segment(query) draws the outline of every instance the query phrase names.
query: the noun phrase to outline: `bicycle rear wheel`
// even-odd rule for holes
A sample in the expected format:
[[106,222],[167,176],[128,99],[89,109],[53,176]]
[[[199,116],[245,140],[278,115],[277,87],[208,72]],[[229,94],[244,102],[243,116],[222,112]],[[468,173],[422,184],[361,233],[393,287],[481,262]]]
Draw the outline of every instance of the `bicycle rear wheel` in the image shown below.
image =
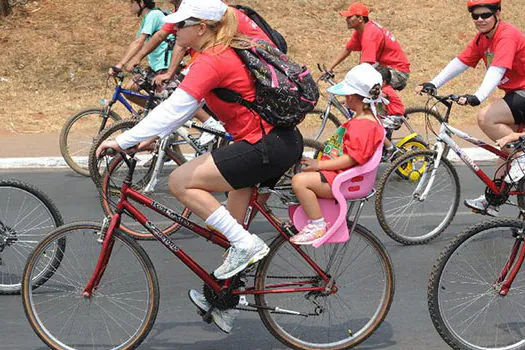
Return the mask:
[[[12,294],[19,293],[21,288],[21,278],[27,258],[36,245],[44,238],[47,233],[62,225],[63,220],[58,210],[52,201],[43,193],[30,185],[14,180],[2,180],[0,186],[0,294]],[[54,264],[59,263],[61,258],[60,254],[50,250],[47,255],[48,259],[47,264],[39,273],[34,275],[33,283],[38,285],[45,283]],[[62,245],[66,243],[61,241]]]
[[301,132],[306,139],[311,139],[316,141],[325,142],[334,132],[341,124],[339,120],[335,115],[330,112],[327,117],[327,119],[325,127],[321,133],[318,138],[315,138],[319,132],[320,127],[324,116],[325,110],[316,109],[311,112],[306,114],[305,118],[301,125]]
[[[97,241],[100,225],[93,223],[74,223],[62,227],[54,231],[38,245],[29,258],[23,275],[23,306],[29,322],[36,333],[51,349],[130,349],[139,345],[148,334],[156,318],[159,301],[159,291],[157,277],[152,264],[142,247],[133,240],[116,230],[113,235],[113,242],[112,252],[99,286],[89,298],[83,296],[83,291],[94,271],[102,245]],[[63,255],[63,259],[45,285],[35,288],[31,281],[46,262],[45,253],[50,250],[60,250]],[[67,240],[67,249],[60,249],[60,240]]]
[[116,113],[110,110],[109,112],[104,108],[91,108],[82,111],[74,115],[66,122],[61,131],[59,143],[62,156],[71,169],[83,176],[90,176],[89,170],[87,162],[91,146],[94,140],[103,129],[110,126],[121,119]]
[[[151,153],[148,151],[139,152],[134,156],[141,161],[135,168],[133,184],[134,189],[144,194],[155,201],[164,205],[185,218],[189,218],[192,212],[187,208],[172,195],[168,187],[168,179],[169,175],[177,166],[181,165],[186,161],[183,156],[168,149],[166,152],[161,171],[158,175],[152,188],[147,188],[152,178],[155,167],[158,161],[156,153]],[[128,172],[128,168],[121,157],[116,157],[109,165],[104,174],[99,198],[103,209],[106,214],[112,216],[115,214],[116,204],[120,198],[120,189]],[[169,235],[174,233],[180,229],[180,224],[174,222],[146,207],[142,206],[140,211],[158,228],[165,234]],[[121,220],[120,229],[134,238],[141,240],[154,240],[154,236],[141,225],[127,215],[122,215]]]
[[525,276],[522,271],[518,273],[507,295],[502,297],[499,293],[501,285],[499,278],[513,250],[514,244],[520,239],[514,236],[518,231],[523,235],[524,222],[520,220],[496,219],[473,226],[456,237],[443,251],[433,267],[428,286],[428,306],[434,326],[443,339],[454,349],[501,349],[512,350],[525,348],[525,339],[523,334],[525,307]]
[[[382,176],[377,185],[377,193],[375,201],[376,214],[380,224],[386,234],[395,240],[406,245],[417,244],[424,244],[440,235],[448,226],[454,218],[458,207],[460,194],[460,185],[458,176],[456,171],[449,161],[442,157],[431,187],[423,199],[423,194],[427,190],[436,158],[436,152],[428,150],[422,150],[408,153],[391,163]],[[407,176],[398,176],[399,169],[405,169]]]
[[[287,346],[297,349],[344,349],[352,347],[367,339],[380,325],[388,313],[394,295],[394,275],[390,259],[381,242],[364,227],[357,225],[348,242],[341,244],[326,244],[317,249],[310,246],[300,247],[316,264],[333,278],[336,289],[336,293],[312,292],[279,293],[257,294],[255,298],[261,319],[268,330],[280,341]],[[280,236],[270,245],[270,254],[258,265],[255,284],[258,291],[264,289],[269,285],[283,284],[282,288],[318,287],[323,281],[306,261],[288,241]],[[267,308],[280,308],[280,311],[271,311]],[[308,285],[303,281],[312,281]]]

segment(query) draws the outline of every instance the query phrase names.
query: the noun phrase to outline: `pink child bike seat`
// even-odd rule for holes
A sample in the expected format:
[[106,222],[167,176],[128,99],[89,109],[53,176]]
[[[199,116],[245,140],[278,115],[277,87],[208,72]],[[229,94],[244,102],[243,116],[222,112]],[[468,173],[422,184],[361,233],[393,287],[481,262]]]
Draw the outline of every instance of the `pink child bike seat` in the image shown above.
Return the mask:
[[[328,224],[329,229],[321,240],[314,244],[316,248],[325,243],[342,243],[348,241],[349,237],[349,233],[347,223],[347,212],[348,208],[347,201],[349,200],[353,201],[363,199],[370,195],[374,189],[378,167],[381,159],[383,147],[382,142],[369,161],[363,164],[354,167],[337,175],[332,186],[332,193],[335,199],[318,199],[324,219]],[[301,230],[307,223],[308,219],[301,205],[289,207],[289,214],[292,221],[297,230]]]

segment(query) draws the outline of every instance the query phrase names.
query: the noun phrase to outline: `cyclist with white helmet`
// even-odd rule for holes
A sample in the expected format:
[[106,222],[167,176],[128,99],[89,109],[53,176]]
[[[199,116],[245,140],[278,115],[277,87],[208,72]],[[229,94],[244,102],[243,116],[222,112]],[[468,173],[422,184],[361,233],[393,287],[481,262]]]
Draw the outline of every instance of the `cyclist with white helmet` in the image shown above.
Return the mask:
[[[482,59],[487,69],[483,82],[476,92],[462,96],[458,102],[461,105],[479,106],[498,87],[505,92],[504,98],[492,100],[487,106],[480,110],[477,117],[478,125],[488,137],[502,145],[510,140],[509,135],[513,135],[517,124],[525,123],[525,37],[518,28],[500,19],[501,7],[501,0],[467,0],[467,7],[478,33],[463,51],[455,58],[432,80],[417,87],[415,92],[437,93],[437,89],[470,67],[474,68]],[[498,215],[498,208],[490,205],[484,195],[478,198],[464,201],[466,206],[486,214],[493,215]],[[521,158],[514,161],[509,173],[514,175],[511,181],[517,181],[516,171],[519,173],[520,164]],[[510,177],[506,176],[505,180],[510,182]]]

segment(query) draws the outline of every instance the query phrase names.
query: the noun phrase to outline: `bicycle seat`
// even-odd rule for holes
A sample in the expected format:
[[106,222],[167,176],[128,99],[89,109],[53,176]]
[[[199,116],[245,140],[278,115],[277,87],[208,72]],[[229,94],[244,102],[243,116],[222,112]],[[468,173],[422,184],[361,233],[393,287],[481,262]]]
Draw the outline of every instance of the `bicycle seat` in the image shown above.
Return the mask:
[[[382,156],[383,142],[382,142],[368,162],[354,167],[337,175],[332,186],[332,193],[335,199],[318,199],[324,219],[328,223],[329,228],[322,240],[313,245],[316,248],[326,243],[345,243],[349,238],[349,234],[346,217],[348,208],[347,201],[364,199],[371,194],[374,189],[378,167]],[[302,206],[299,205],[289,209],[289,214],[292,221],[297,230],[301,230],[307,223],[308,219]]]

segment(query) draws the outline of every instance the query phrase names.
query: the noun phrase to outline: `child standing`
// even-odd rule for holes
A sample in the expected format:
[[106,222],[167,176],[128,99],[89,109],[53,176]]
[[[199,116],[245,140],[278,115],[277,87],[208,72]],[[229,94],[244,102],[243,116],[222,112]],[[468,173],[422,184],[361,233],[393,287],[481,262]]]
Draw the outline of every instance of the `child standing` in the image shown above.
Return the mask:
[[317,198],[332,199],[331,185],[338,174],[356,165],[366,163],[383,141],[384,133],[383,126],[379,123],[376,113],[376,102],[381,92],[382,76],[370,64],[364,63],[355,67],[347,73],[344,81],[328,89],[331,94],[346,96],[346,105],[355,112],[355,117],[341,125],[327,142],[321,160],[303,159],[303,162],[306,166],[301,173],[294,176],[292,180],[292,187],[310,222],[296,235],[290,241],[296,244],[313,244],[322,238],[327,230],[327,224],[324,220]]

